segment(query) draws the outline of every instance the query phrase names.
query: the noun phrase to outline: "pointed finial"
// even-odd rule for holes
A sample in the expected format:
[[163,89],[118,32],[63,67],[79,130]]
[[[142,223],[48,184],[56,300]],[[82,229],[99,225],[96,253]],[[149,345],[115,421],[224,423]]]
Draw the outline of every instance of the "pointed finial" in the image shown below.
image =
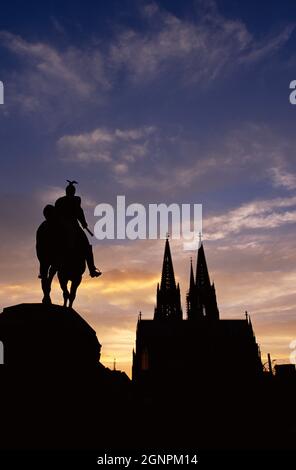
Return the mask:
[[166,238],[168,241],[170,237],[170,233],[168,231],[166,234]]
[[248,313],[249,312],[245,311],[245,315],[247,322],[249,318]]
[[139,311],[139,315],[138,320],[141,321],[142,317],[142,313],[143,312]]
[[113,371],[116,371],[116,358],[114,358],[113,365]]
[[203,233],[199,232],[199,246],[203,245],[202,244],[202,234]]

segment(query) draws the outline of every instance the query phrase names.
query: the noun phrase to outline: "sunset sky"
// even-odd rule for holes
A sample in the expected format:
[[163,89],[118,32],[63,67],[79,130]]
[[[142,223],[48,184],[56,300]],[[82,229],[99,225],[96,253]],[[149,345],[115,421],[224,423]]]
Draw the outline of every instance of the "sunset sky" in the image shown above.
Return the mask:
[[[296,107],[289,103],[289,83],[296,78],[296,2],[292,0],[277,1],[205,0],[160,0],[56,1],[51,2],[13,1],[1,4],[0,25],[0,80],[4,83],[5,103],[0,108],[1,173],[0,308],[24,302],[39,302],[41,298],[35,249],[35,232],[42,219],[42,208],[63,195],[66,179],[79,180],[78,190],[91,229],[95,225],[94,207],[103,202],[115,205],[117,195],[125,195],[128,203],[199,203],[203,205],[203,239],[211,277],[215,282],[221,318],[243,318],[246,309],[250,314],[265,363],[267,351],[280,363],[289,361],[289,344],[296,336]],[[156,285],[160,278],[164,240],[103,241],[92,239],[97,263],[104,276],[92,280],[86,273],[74,307],[95,329],[102,346],[102,362],[111,368],[115,357],[118,369],[130,372],[138,313],[142,310],[143,318],[152,318],[155,303]],[[190,257],[196,258],[196,252],[184,251],[182,241],[173,241],[171,246],[176,278],[180,282],[184,316]],[[61,291],[56,282],[53,287],[53,301],[62,303]]]

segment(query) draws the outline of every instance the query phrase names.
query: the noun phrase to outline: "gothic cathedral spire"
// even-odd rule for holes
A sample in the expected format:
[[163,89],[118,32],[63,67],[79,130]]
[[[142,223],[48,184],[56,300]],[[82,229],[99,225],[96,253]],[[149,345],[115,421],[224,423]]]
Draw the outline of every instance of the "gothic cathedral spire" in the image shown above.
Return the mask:
[[180,295],[180,289],[179,284],[176,286],[173,266],[168,237],[166,240],[165,247],[161,279],[161,283],[157,285],[157,304],[155,309],[154,318],[155,320],[172,319],[182,319],[182,313]]
[[203,318],[210,320],[215,320],[219,319],[219,312],[217,304],[214,282],[211,285],[204,249],[203,244],[201,243],[198,250],[195,283],[193,287],[192,280],[193,276],[192,269],[192,265],[191,263],[190,284],[187,296],[187,315],[189,320],[195,320]]

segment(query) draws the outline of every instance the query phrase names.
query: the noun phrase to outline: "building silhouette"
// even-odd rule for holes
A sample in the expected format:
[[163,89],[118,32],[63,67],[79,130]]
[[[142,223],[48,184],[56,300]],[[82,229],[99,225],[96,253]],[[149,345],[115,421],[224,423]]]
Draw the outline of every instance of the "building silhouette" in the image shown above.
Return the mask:
[[218,384],[226,390],[234,384],[242,384],[255,381],[262,376],[262,366],[259,348],[254,333],[250,317],[247,313],[243,319],[220,319],[214,283],[211,284],[203,243],[198,248],[195,278],[191,260],[190,267],[189,287],[187,297],[187,318],[183,320],[180,295],[180,286],[176,284],[169,242],[168,238],[165,243],[164,255],[160,285],[157,285],[156,305],[153,320],[142,319],[140,314],[137,324],[136,339],[136,346],[133,352],[133,363],[132,374],[133,382],[144,390],[149,391],[174,384],[175,389],[181,388],[188,391],[198,389],[202,383],[203,390],[210,388],[211,384]]

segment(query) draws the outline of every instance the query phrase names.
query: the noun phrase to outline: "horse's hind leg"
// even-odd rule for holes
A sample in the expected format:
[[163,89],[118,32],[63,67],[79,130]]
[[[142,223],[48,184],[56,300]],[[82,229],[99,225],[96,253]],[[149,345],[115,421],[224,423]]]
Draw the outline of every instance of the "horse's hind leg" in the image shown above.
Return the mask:
[[41,282],[43,293],[44,295],[42,301],[43,304],[51,304],[50,292],[50,288],[48,279],[46,278],[47,279],[42,279]]
[[78,276],[80,277],[75,278],[75,280],[72,280],[70,292],[69,299],[69,308],[72,308],[73,303],[75,299],[78,286],[80,285],[82,278],[82,276]]
[[63,306],[66,307],[67,307],[67,303],[70,295],[68,290],[64,290],[66,291],[63,291],[63,297],[64,301]]
[[70,294],[67,287],[68,282],[67,280],[62,278],[63,277],[58,276],[59,278],[60,286],[63,292],[63,296],[64,302],[63,306],[66,307],[67,307],[67,303],[70,297]]

